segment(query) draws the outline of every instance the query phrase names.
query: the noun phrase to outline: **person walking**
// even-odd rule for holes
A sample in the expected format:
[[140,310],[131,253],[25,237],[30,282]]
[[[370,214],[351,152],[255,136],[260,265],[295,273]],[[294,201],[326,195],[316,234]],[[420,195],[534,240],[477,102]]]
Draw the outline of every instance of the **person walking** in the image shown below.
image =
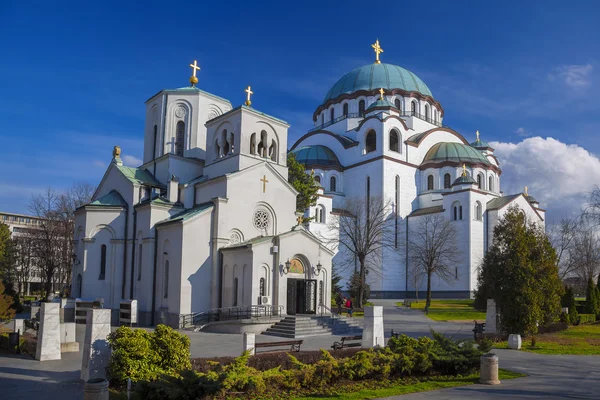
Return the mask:
[[341,292],[338,291],[336,296],[337,312],[338,316],[341,316],[344,299],[341,293]]
[[345,305],[347,309],[347,315],[348,317],[352,317],[353,311],[353,306],[351,298],[348,298]]

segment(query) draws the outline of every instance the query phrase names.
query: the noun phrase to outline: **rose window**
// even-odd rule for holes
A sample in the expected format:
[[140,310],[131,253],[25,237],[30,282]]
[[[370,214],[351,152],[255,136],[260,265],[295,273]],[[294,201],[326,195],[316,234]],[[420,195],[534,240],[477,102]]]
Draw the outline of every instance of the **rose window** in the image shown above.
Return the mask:
[[257,229],[267,229],[269,225],[269,214],[264,210],[258,210],[256,211],[255,211],[253,219],[254,225]]

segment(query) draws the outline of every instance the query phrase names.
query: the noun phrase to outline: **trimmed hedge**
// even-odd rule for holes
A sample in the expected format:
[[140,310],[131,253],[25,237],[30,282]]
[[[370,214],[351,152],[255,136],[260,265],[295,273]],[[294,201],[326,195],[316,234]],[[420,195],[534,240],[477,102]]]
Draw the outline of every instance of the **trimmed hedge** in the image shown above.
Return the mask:
[[596,321],[596,316],[592,314],[579,314],[579,324],[583,324],[592,323]]

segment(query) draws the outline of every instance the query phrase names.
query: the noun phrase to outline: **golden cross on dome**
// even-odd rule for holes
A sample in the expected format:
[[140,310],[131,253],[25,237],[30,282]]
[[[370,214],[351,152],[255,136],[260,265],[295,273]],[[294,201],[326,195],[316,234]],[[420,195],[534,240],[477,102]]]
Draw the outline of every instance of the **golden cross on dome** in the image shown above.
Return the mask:
[[466,166],[464,163],[463,165],[463,171],[462,176],[465,176],[466,178],[467,174]]
[[379,43],[378,38],[375,43],[371,45],[374,50],[374,51],[376,54],[376,59],[375,63],[378,64],[382,63],[381,62],[379,59],[379,57],[380,53],[384,52]]
[[250,101],[251,96],[253,93],[250,86],[249,85],[245,91],[247,94],[247,98],[245,104],[246,106],[250,106],[251,104],[251,99]]
[[380,100],[384,100],[384,89],[382,88],[381,87],[379,91],[380,95]]
[[193,86],[198,83],[198,79],[196,76],[196,72],[201,69],[197,64],[197,62],[198,61],[194,60],[194,63],[189,65],[192,69],[192,75],[190,78],[190,82],[192,85]]
[[476,141],[478,141],[479,143],[480,139],[480,134],[478,130],[476,132]]
[[527,196],[528,196],[528,186],[525,186],[524,191],[524,195]]

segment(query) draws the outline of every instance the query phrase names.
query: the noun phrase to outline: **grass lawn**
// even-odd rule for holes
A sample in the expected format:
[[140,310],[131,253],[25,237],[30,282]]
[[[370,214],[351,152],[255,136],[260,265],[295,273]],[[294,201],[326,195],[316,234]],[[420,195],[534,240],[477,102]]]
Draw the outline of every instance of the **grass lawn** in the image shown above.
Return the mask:
[[[419,382],[405,384],[401,383],[397,383],[391,386],[385,388],[369,389],[364,389],[354,392],[349,392],[331,396],[301,397],[297,399],[308,400],[325,400],[330,399],[334,400],[341,399],[372,399],[412,393],[469,385],[479,382],[479,372],[465,377],[453,377],[447,378],[441,377]],[[526,376],[526,375],[502,369],[499,369],[499,376],[500,380],[506,380]]]
[[[429,318],[436,321],[471,321],[476,320],[481,321],[485,321],[486,316],[485,312],[479,312],[473,308],[473,304],[474,300],[466,299],[459,300],[432,300],[428,315]],[[426,301],[421,299],[418,303],[413,301],[411,304],[411,308],[424,310]],[[399,301],[396,305],[401,306],[404,304]]]
[[[564,331],[548,334],[538,335],[536,341],[536,347],[532,348],[530,338],[524,339],[521,350],[541,354],[559,354],[582,355],[600,355],[600,322],[595,324],[575,326],[571,327]],[[500,342],[495,345],[496,348],[508,348],[507,342]]]

